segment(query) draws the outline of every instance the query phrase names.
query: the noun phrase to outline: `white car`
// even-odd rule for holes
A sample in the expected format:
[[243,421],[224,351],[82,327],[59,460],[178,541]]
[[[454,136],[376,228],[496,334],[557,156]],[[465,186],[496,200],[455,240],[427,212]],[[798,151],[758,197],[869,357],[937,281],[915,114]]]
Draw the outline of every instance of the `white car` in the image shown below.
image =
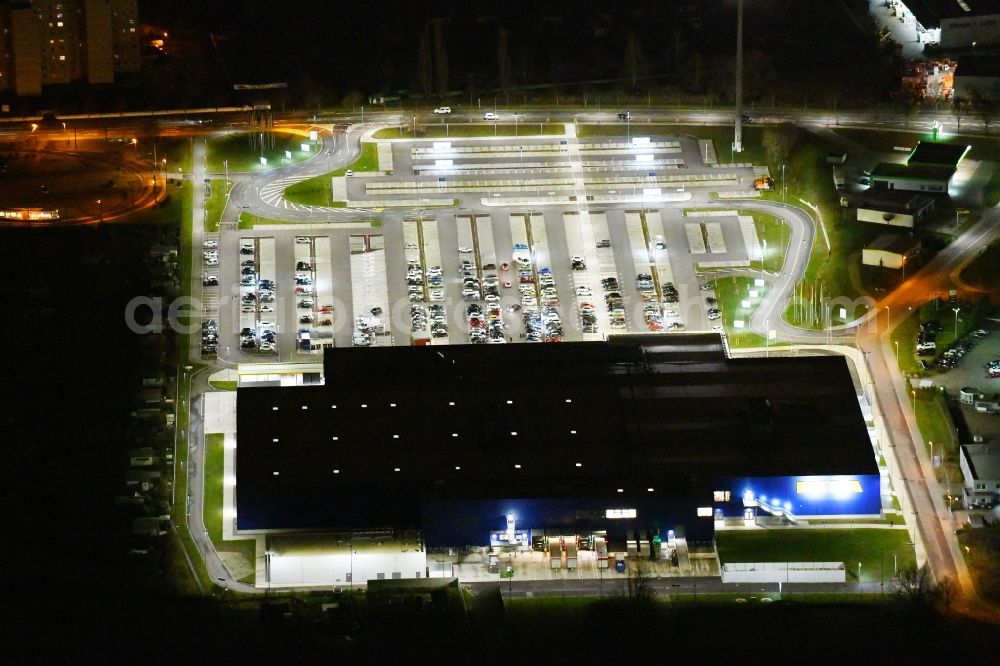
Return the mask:
[[581,285],[576,287],[576,295],[581,296],[592,296],[592,291],[590,287]]
[[207,249],[217,248],[219,243],[215,240],[205,240],[204,243],[204,247]]
[[445,300],[445,295],[443,290],[438,289],[430,291],[430,300],[433,302],[441,302]]
[[467,247],[459,247],[458,250],[459,253],[472,253],[474,249]]
[[497,121],[499,118],[498,114],[497,114],[493,112],[488,112],[484,114],[483,118],[484,120],[493,121]]
[[301,237],[301,236],[295,238],[295,243],[304,244],[310,243],[309,242],[309,238],[307,237]]
[[348,169],[345,171],[345,175],[348,176],[352,176],[354,175],[354,171],[352,169]]
[[433,114],[450,114],[452,111],[449,106],[441,106],[434,109]]

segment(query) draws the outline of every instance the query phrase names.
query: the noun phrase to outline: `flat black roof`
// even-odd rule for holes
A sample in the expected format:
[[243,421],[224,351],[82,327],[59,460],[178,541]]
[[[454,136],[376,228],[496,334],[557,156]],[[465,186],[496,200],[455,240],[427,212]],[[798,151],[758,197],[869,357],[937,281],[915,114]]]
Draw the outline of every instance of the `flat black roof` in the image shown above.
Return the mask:
[[327,349],[324,386],[244,388],[238,389],[237,513],[240,530],[416,524],[422,500],[646,496],[647,488],[683,496],[688,488],[721,477],[877,473],[870,441],[845,359],[838,356],[727,359],[717,333],[620,337],[608,342]]
[[948,182],[957,170],[953,167],[918,164],[903,164],[887,162],[877,163],[872,172],[872,178],[877,179],[881,178],[890,179],[921,180]]
[[907,166],[922,165],[956,167],[969,149],[969,145],[919,141],[907,160]]
[[942,19],[983,16],[1000,13],[1000,0],[904,0],[905,6],[912,12],[919,23],[927,28],[939,28]]
[[934,200],[930,197],[919,195],[915,195],[911,192],[891,190],[882,190],[870,189],[865,194],[865,199],[858,202],[857,208],[878,211],[913,215],[934,204]]
[[866,245],[864,249],[879,250],[900,254],[906,254],[920,247],[921,243],[919,239],[912,237],[899,234],[882,234],[873,241]]
[[955,72],[955,77],[1000,77],[1000,64],[996,55],[963,55],[959,60]]

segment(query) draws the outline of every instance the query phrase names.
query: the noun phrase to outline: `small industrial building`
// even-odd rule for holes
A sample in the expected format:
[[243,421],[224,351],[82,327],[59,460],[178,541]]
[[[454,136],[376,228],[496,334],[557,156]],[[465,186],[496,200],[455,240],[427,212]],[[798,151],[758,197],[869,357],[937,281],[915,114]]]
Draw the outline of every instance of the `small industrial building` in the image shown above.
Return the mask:
[[942,48],[949,49],[1000,44],[1000,0],[903,0],[903,4],[914,16],[919,25],[926,30],[924,42],[938,42]]
[[878,516],[881,510],[881,478],[846,359],[834,356],[729,359],[719,334],[613,336],[609,341],[534,345],[453,346],[328,349],[324,355],[324,384],[290,386],[241,386],[237,393],[237,442],[235,450],[235,533],[267,535],[270,575],[283,581],[297,581],[305,564],[276,562],[275,553],[304,548],[285,535],[304,532],[345,534],[316,565],[341,582],[358,562],[351,544],[364,534],[383,569],[363,571],[370,578],[416,577],[425,550],[487,546],[522,549],[553,535],[605,540],[614,551],[655,546],[683,537],[689,542],[712,542],[716,519],[764,514],[794,521],[801,516]]
[[960,446],[960,467],[964,477],[963,504],[966,508],[985,508],[992,507],[1000,497],[1000,446],[985,444],[968,444]]
[[903,268],[920,252],[921,244],[919,239],[904,235],[892,234],[882,234],[871,243],[862,249],[862,264],[867,265],[895,269]]
[[900,193],[882,192],[857,203],[857,218],[859,222],[866,222],[891,226],[913,228],[923,222],[933,209],[935,203],[933,198],[925,196]]
[[993,55],[968,55],[960,58],[955,74],[955,89],[954,95],[956,100],[989,100],[996,101],[1000,100],[1000,57]]
[[969,150],[967,145],[920,141],[903,164],[887,162],[879,163],[873,170],[871,176],[871,187],[873,191],[898,190],[946,194],[951,180],[957,170],[959,164]]

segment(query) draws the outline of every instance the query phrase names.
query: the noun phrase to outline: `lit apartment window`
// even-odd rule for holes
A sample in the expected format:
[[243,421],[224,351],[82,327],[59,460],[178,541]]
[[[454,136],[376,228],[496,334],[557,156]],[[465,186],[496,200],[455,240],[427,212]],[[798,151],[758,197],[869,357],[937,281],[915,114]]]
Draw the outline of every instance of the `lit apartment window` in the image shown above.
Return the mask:
[[713,491],[713,498],[715,502],[726,502],[730,501],[731,497],[730,491]]
[[65,55],[60,55],[59,58],[60,61],[65,61],[66,57]]
[[62,21],[58,21],[56,25],[58,26],[56,27],[63,27],[63,23]]

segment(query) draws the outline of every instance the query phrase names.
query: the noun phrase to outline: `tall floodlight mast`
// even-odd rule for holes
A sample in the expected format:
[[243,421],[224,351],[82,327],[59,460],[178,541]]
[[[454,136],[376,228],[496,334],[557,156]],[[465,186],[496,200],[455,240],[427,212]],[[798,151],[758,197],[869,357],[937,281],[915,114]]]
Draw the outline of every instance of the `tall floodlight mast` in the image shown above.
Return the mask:
[[732,148],[734,153],[742,153],[742,93],[743,61],[743,0],[738,0],[737,7],[737,22],[736,62],[735,101],[735,127],[734,140]]

